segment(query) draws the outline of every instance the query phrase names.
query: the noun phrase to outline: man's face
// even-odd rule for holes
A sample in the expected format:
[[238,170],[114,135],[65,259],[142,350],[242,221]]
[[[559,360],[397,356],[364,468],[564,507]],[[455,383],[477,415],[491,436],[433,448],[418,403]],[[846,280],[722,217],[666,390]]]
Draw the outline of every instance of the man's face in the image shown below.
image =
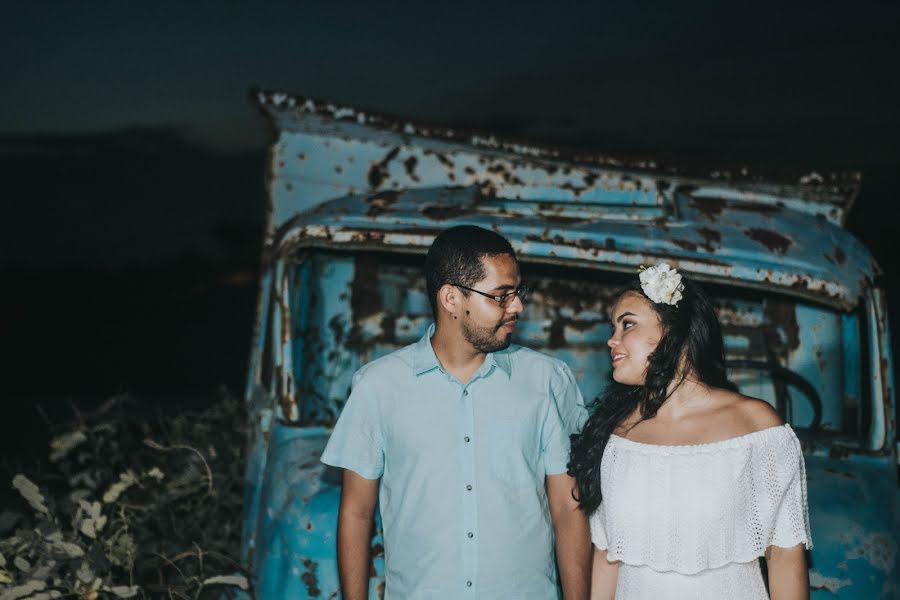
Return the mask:
[[[461,328],[463,336],[478,351],[487,353],[501,350],[509,346],[518,316],[525,309],[519,296],[510,297],[502,308],[495,300],[470,291],[468,297],[464,298]],[[479,291],[492,295],[502,295],[516,290],[521,283],[518,263],[514,257],[508,255],[484,256],[480,258],[486,277],[470,287]]]

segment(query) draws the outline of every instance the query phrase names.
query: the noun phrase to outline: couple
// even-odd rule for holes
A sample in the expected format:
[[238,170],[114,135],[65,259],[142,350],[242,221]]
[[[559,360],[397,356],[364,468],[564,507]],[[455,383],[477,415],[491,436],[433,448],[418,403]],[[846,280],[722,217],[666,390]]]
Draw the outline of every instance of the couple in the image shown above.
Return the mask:
[[663,264],[643,271],[613,306],[611,348],[614,381],[599,399],[590,419],[570,368],[561,361],[509,342],[526,297],[512,246],[501,235],[472,225],[448,229],[436,237],[425,262],[427,289],[436,322],[420,341],[366,365],[355,374],[351,394],[321,460],[344,470],[337,539],[341,586],[344,600],[367,599],[374,510],[379,504],[385,533],[386,599],[556,599],[560,585],[564,598],[768,599],[758,557],[765,556],[772,598],[808,598],[804,545],[810,546],[803,461],[795,434],[766,403],[727,390],[721,332],[711,305],[697,287]]

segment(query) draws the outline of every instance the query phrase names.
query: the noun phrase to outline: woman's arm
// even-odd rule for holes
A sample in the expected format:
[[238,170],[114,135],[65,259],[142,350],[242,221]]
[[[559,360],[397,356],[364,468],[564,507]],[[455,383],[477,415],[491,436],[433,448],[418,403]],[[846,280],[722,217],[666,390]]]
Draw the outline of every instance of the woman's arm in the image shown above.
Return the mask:
[[591,600],[614,600],[619,566],[619,562],[609,562],[607,559],[607,551],[594,547],[591,581]]
[[789,548],[783,548],[776,546],[768,546],[765,556],[767,562],[769,589],[771,600],[808,600],[809,592],[808,573],[805,554],[805,548],[803,544]]

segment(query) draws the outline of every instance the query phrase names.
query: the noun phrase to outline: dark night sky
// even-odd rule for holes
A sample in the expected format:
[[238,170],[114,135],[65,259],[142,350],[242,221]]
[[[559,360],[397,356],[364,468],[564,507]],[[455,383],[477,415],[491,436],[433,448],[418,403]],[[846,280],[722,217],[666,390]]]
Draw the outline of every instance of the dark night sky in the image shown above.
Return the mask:
[[[0,53],[4,58],[4,94],[0,95],[0,134],[73,133],[166,126],[218,153],[262,148],[269,137],[261,117],[247,104],[249,85],[294,91],[374,110],[434,121],[484,127],[529,138],[590,146],[606,152],[667,153],[800,167],[882,169],[900,156],[900,80],[896,60],[900,19],[900,2],[749,4],[741,8],[730,3],[583,3],[571,7],[544,2],[481,6],[477,3],[411,3],[387,9],[374,3],[79,2],[6,4],[0,11]],[[55,250],[13,256],[34,263],[62,260],[115,266],[209,247],[208,237],[197,229],[220,214],[219,200],[207,196],[179,209],[189,226],[174,229],[165,248],[138,234],[133,245],[111,256],[100,242],[91,250],[58,257]],[[164,208],[149,216],[146,231],[155,231],[169,216]],[[85,198],[77,204],[86,211],[101,210]],[[144,212],[124,201],[120,214]],[[95,233],[98,240],[116,234],[106,226]]]
[[8,389],[20,396],[103,394],[121,389],[166,392],[212,387],[218,380],[239,389],[251,323],[264,194],[265,121],[246,100],[249,86],[280,89],[383,112],[601,151],[780,167],[863,170],[863,192],[849,224],[884,264],[890,290],[900,288],[900,271],[887,259],[900,228],[894,181],[900,165],[900,2],[704,3],[404,3],[360,3],[92,2],[5,2],[0,10],[0,177],[4,211],[0,224],[0,263],[6,283],[0,325],[11,367]]

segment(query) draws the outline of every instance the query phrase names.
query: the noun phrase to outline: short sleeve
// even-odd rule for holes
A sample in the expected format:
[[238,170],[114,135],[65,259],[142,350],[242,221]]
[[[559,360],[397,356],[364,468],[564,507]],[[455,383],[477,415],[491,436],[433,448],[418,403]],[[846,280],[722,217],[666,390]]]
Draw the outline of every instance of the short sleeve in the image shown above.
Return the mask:
[[365,376],[365,367],[354,375],[350,395],[343,409],[321,458],[323,463],[333,466],[351,470],[367,479],[377,479],[382,476],[384,468],[384,442],[382,422],[377,398],[374,394]]
[[591,535],[591,539],[593,543],[599,550],[604,550],[608,548],[608,541],[606,531],[605,512],[603,503],[592,513],[589,519],[589,523]]
[[776,492],[770,500],[773,507],[774,517],[768,544],[786,548],[802,543],[808,548],[812,548],[808,513],[807,488],[804,459],[799,441],[791,430],[789,435],[784,436],[784,443],[776,447],[778,455],[774,460],[768,461],[766,477],[767,488]]
[[541,430],[541,448],[546,475],[553,475],[566,472],[569,459],[570,435],[580,430],[587,417],[583,399],[571,369],[563,363],[559,362],[554,367],[550,382],[549,401],[546,415]]

